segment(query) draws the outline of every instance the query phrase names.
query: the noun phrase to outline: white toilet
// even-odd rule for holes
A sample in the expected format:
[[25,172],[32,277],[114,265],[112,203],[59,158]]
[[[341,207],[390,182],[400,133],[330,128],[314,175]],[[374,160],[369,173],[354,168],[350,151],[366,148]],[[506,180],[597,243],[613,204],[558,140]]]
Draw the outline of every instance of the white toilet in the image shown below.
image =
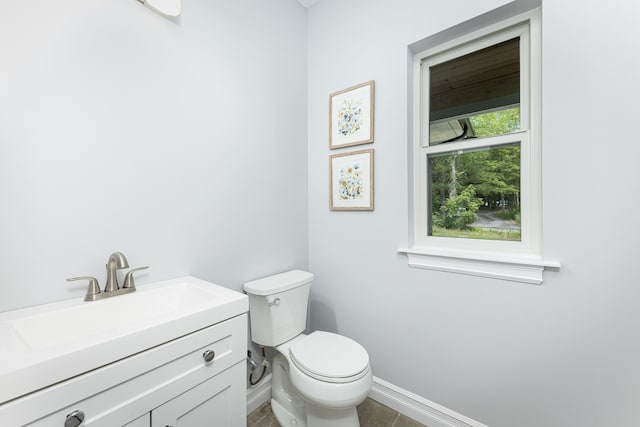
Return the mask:
[[306,326],[308,300],[313,274],[298,270],[294,270],[245,283],[243,288],[249,297],[252,341],[263,346],[274,347],[278,352],[274,358],[272,373],[272,411],[282,427],[357,427],[359,423],[356,406],[366,399],[372,384],[372,373],[367,352],[360,344],[346,337],[328,332],[317,331],[307,335],[302,334]]

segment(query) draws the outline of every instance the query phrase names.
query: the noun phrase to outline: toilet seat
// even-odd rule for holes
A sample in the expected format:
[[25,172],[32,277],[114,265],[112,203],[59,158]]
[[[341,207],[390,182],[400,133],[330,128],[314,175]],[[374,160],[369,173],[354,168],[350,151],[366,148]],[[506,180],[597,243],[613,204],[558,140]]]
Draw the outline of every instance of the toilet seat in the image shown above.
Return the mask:
[[328,332],[316,331],[292,344],[289,349],[289,354],[292,361],[297,368],[307,375],[318,380],[331,383],[346,383],[355,381],[363,377],[368,373],[369,361],[368,353],[360,344],[346,337]]

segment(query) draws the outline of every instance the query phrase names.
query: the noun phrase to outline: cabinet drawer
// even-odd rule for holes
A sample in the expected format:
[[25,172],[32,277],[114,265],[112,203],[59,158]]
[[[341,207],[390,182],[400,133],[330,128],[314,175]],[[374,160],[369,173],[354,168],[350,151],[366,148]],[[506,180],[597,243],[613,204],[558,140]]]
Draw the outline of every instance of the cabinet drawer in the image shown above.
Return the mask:
[[[86,415],[84,426],[107,427],[122,426],[189,389],[226,370],[246,357],[247,331],[247,318],[245,314],[185,336],[24,397],[0,406],[0,425],[26,425],[36,427],[49,426],[58,427],[63,425],[67,414],[81,409]],[[204,353],[208,351],[215,353],[211,362],[204,361]]]
[[246,424],[246,363],[240,362],[218,375],[209,379],[152,411],[151,415],[151,427],[163,427],[167,426],[194,427],[214,426],[227,427],[239,427]]

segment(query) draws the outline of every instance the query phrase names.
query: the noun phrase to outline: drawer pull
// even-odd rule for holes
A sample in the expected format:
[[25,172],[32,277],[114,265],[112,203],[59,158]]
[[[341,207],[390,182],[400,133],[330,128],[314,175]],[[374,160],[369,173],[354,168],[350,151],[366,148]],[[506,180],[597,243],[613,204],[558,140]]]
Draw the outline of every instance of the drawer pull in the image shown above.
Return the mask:
[[76,427],[80,426],[83,422],[85,418],[85,416],[84,412],[79,410],[76,410],[66,416],[66,421],[65,419],[64,427]]
[[207,350],[203,353],[203,357],[206,363],[209,363],[213,361],[215,356],[215,352],[212,350]]

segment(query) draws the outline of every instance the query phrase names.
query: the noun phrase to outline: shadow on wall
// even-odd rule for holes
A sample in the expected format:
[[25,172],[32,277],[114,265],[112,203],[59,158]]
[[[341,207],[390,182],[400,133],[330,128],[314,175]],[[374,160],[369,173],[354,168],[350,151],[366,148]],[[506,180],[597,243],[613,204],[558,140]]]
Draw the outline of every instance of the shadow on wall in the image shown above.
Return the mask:
[[323,300],[312,294],[310,297],[309,306],[309,310],[306,334],[318,330],[338,333],[337,323],[334,310]]

